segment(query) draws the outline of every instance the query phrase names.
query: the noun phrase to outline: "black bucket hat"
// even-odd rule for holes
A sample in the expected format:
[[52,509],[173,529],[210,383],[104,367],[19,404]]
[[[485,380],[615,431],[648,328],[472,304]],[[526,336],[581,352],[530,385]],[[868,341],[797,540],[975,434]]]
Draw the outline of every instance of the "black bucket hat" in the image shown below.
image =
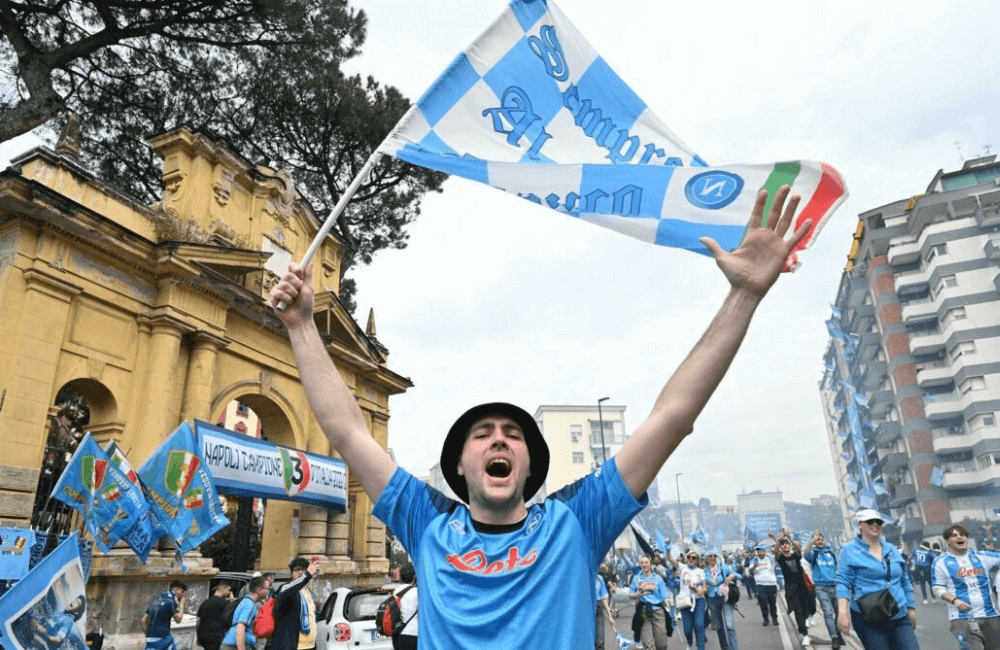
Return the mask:
[[449,486],[461,500],[467,503],[469,499],[468,488],[465,478],[458,474],[458,466],[466,438],[472,425],[478,420],[486,416],[497,415],[509,417],[517,423],[523,431],[530,460],[530,475],[525,482],[523,499],[527,501],[536,494],[544,482],[549,468],[550,452],[534,418],[524,410],[512,404],[501,402],[480,404],[466,411],[452,426],[444,442],[440,458],[441,470]]

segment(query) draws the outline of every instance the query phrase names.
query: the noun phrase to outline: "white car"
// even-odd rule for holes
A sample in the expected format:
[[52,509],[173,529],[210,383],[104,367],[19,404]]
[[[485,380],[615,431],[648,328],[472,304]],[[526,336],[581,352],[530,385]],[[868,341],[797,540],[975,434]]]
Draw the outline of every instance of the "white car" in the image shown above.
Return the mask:
[[406,585],[391,583],[378,587],[365,587],[337,588],[329,596],[317,616],[317,631],[316,646],[317,650],[342,650],[359,648],[365,650],[392,650],[392,638],[379,633],[376,629],[375,618],[376,611],[381,603],[395,590]]

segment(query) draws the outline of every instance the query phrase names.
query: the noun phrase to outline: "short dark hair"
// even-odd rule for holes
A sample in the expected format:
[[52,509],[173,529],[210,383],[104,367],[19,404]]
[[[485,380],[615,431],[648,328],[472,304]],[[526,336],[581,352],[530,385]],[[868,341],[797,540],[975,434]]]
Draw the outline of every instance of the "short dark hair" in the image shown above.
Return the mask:
[[415,578],[415,571],[413,565],[408,563],[400,569],[400,581],[404,583],[412,583]]
[[293,571],[297,569],[305,569],[311,564],[306,558],[302,557],[297,557],[292,560],[289,564],[289,570]]
[[251,579],[248,585],[247,590],[247,595],[251,592],[266,586],[267,582],[264,576],[256,576]]
[[181,588],[184,592],[188,590],[188,585],[185,581],[179,580],[173,580],[170,584],[169,589],[171,590],[177,587]]
[[955,524],[944,530],[943,536],[946,540],[952,536],[956,531],[960,532],[964,537],[969,537],[969,531],[965,527]]

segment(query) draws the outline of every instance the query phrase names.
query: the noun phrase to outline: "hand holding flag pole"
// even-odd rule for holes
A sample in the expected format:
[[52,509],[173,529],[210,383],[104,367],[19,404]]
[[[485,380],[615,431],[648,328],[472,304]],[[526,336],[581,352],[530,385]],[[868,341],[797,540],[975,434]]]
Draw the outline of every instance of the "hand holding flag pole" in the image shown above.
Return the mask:
[[[380,152],[375,152],[366,162],[321,226],[300,264],[303,269],[307,266],[334,225],[339,217],[355,194],[363,181],[383,156]],[[282,312],[287,306],[284,301],[279,301],[274,309]]]

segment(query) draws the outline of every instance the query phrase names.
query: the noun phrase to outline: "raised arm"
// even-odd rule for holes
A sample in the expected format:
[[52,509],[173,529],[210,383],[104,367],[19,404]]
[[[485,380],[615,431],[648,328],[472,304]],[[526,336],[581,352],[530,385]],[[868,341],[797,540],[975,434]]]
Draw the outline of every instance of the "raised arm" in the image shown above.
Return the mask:
[[303,269],[292,263],[289,271],[271,291],[271,305],[284,301],[287,308],[275,312],[287,328],[299,371],[301,382],[314,415],[325,435],[373,501],[377,500],[395,470],[395,462],[379,445],[367,429],[364,417],[353,395],[336,369],[321,339],[313,318],[313,291],[311,287],[312,266]]
[[790,188],[784,185],[778,192],[765,220],[766,191],[761,191],[756,200],[744,242],[732,253],[725,252],[713,239],[703,237],[702,242],[710,251],[732,287],[719,311],[702,337],[660,392],[650,414],[617,455],[617,466],[632,494],[638,498],[645,492],[669,456],[692,430],[696,419],[721,381],[740,346],[756,308],[776,280],[791,251],[807,232],[812,222],[808,220],[786,240],[786,235],[799,202],[799,196],[794,196],[786,203]]

